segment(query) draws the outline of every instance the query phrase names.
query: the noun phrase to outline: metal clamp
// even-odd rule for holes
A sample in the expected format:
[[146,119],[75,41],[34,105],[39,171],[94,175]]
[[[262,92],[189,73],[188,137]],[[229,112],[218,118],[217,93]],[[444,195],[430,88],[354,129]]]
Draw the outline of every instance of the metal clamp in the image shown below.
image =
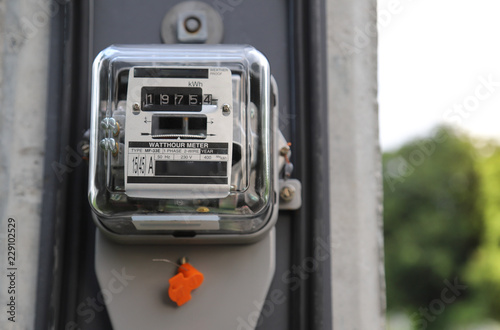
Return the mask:
[[218,12],[212,7],[204,2],[196,1],[188,1],[180,3],[169,10],[162,21],[161,30],[161,35],[163,42],[167,44],[184,43],[199,43],[214,44],[221,43],[223,38],[223,25],[222,18]]

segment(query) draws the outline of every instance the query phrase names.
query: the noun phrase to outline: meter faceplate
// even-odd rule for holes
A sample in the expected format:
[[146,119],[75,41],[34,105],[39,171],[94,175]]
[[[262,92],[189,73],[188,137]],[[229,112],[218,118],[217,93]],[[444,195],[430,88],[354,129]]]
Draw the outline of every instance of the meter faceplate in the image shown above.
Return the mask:
[[212,67],[135,67],[129,70],[126,112],[124,155],[125,192],[128,197],[157,198],[223,198],[229,195],[230,187],[233,134],[233,105],[231,72],[228,68]]
[[269,64],[262,54],[250,46],[200,45],[152,45],[148,46],[112,46],[101,52],[94,62],[93,71],[89,197],[95,221],[105,234],[123,242],[165,242],[169,243],[204,242],[244,242],[258,239],[273,226],[277,216],[277,157],[274,134],[278,132],[271,107]]

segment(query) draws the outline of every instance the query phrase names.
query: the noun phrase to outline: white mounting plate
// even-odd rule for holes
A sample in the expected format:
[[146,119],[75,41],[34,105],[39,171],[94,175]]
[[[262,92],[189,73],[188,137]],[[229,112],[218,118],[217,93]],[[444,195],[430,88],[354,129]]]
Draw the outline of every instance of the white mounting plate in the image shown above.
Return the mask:
[[[184,245],[172,246],[146,245],[142,246],[116,244],[107,239],[97,229],[96,238],[95,267],[98,280],[114,330],[127,330],[148,329],[152,330],[201,329],[209,330],[236,329],[242,324],[254,326],[257,322],[275,271],[275,229],[273,228],[263,239],[253,244],[241,245]],[[167,259],[175,262],[184,255],[192,265],[204,274],[204,283],[192,292],[192,300],[179,308],[168,296],[168,279],[177,273],[177,266],[163,262],[153,262],[152,259]]]

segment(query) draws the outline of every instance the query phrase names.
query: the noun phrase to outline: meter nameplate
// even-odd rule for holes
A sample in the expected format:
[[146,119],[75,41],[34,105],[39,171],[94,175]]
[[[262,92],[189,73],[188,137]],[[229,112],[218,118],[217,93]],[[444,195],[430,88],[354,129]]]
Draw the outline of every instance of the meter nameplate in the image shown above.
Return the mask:
[[230,188],[233,130],[232,87],[231,70],[222,67],[135,67],[130,70],[127,97],[125,129],[125,192],[130,197],[157,198],[222,198],[228,196]]

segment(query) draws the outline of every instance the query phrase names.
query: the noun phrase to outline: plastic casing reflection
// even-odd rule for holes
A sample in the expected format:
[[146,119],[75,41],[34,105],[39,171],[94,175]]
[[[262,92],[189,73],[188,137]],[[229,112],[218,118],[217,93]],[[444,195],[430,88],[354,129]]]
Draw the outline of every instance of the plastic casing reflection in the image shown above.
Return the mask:
[[[201,243],[246,243],[258,240],[273,226],[277,217],[277,162],[276,141],[277,123],[271,104],[270,68],[265,56],[250,46],[208,45],[143,45],[139,46],[112,46],[102,51],[95,59],[92,71],[91,125],[89,171],[89,189],[88,196],[94,220],[98,226],[108,237],[123,243]],[[119,179],[124,177],[122,166],[126,161],[123,146],[127,132],[122,129],[116,139],[121,148],[117,156],[100,148],[98,143],[106,136],[100,125],[104,118],[115,118],[123,128],[133,106],[127,103],[123,93],[126,88],[128,72],[135,67],[187,67],[221,67],[230,69],[232,85],[233,135],[232,151],[240,157],[231,160],[230,190],[225,198],[212,198],[201,189],[193,189],[192,196],[179,198],[140,198],[128,196]]]

